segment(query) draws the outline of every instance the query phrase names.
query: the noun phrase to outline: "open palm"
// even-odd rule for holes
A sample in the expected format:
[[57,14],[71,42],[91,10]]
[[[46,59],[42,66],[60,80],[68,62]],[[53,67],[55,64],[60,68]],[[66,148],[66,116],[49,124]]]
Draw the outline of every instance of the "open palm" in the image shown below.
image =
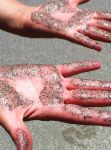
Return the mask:
[[57,65],[33,65],[29,64],[23,65],[1,66],[0,69],[0,123],[6,130],[10,134],[16,145],[18,150],[32,150],[32,140],[31,135],[23,121],[32,120],[57,120],[72,123],[90,124],[107,126],[111,126],[111,113],[93,109],[88,106],[111,106],[111,82],[105,82],[92,80],[72,78],[65,78],[77,74],[84,72],[91,71],[100,68],[100,64],[97,62],[74,62],[76,63]]
[[111,33],[111,14],[106,13],[102,12],[91,11],[86,9],[84,10],[78,8],[77,6],[82,3],[89,1],[87,0],[53,0],[51,1],[46,3],[39,6],[33,10],[30,11],[32,11],[31,15],[31,19],[34,24],[33,23],[33,28],[38,28],[39,25],[42,30],[43,30],[61,35],[66,38],[74,41],[75,42],[90,48],[98,50],[101,50],[101,44],[95,41],[94,39],[98,39],[102,41],[104,41],[111,42]]

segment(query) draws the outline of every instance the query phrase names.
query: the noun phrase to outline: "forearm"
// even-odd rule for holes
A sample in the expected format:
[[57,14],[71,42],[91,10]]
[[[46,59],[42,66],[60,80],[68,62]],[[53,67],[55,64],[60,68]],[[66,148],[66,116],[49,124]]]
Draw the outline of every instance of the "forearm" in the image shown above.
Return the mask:
[[22,3],[18,1],[14,0],[0,0],[0,29],[2,29],[10,32],[11,30],[13,33],[13,30],[22,30],[24,27],[24,21],[25,23],[24,17],[26,13],[27,12],[29,7]]

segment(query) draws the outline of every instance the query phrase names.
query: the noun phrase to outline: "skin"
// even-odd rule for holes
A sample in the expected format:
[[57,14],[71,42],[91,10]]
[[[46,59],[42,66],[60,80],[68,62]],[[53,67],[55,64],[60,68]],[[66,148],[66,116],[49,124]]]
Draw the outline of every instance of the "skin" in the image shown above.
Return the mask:
[[17,135],[17,137],[16,141],[18,142],[17,145],[17,149],[24,150],[24,149],[28,149],[29,145],[28,146],[29,142],[29,141],[27,137],[29,135],[25,134],[27,133],[22,130],[18,128],[16,131]]
[[[97,106],[111,106],[111,82],[107,81],[100,81],[83,79],[71,78],[70,76],[76,75],[81,73],[90,71],[98,69],[102,66],[97,62],[74,62],[74,63],[58,65],[47,65],[25,64],[0,66],[0,123],[10,135],[14,142],[18,150],[32,150],[32,140],[31,135],[29,131],[23,121],[36,120],[56,120],[70,123],[79,124],[87,124],[105,126],[111,126],[111,112],[106,112],[92,108],[90,107]],[[14,124],[11,123],[14,122]]]
[[111,14],[109,13],[94,11],[85,9],[85,10],[78,8],[78,5],[82,4],[88,1],[89,0],[53,0],[40,5],[36,7],[31,6],[27,6],[23,4],[16,0],[3,0],[5,1],[0,0],[0,24],[1,24],[0,28],[9,32],[10,32],[24,36],[33,37],[56,37],[68,40],[87,47],[100,51],[102,48],[101,44],[95,40],[110,42],[111,42]]
[[[111,106],[111,82],[94,81],[88,80],[64,78],[69,76],[78,74],[79,73],[96,69],[100,67],[100,63],[81,62],[77,62],[73,64],[55,65],[24,65],[2,66],[0,68],[0,123],[6,130],[9,133],[16,145],[18,150],[32,150],[32,139],[30,133],[27,128],[23,122],[23,120],[58,120],[72,123],[89,124],[107,126],[111,126],[111,112],[102,112],[102,111],[89,108],[91,106]],[[111,16],[110,14],[106,13],[87,11],[89,10],[81,10],[77,8],[77,5],[86,1],[75,0],[74,2],[68,1],[66,2],[62,0],[61,2],[57,1],[53,3],[47,3],[36,7],[29,7],[15,0],[11,0],[3,1],[0,0],[1,3],[0,16],[1,29],[14,33],[21,35],[28,36],[32,37],[33,36],[37,37],[38,32],[40,36],[41,35],[39,31],[51,33],[64,38],[68,39],[72,39],[73,41],[94,49],[99,50],[101,49],[101,45],[86,36],[90,36],[104,41],[111,42],[111,33],[110,35],[111,28],[110,24]],[[50,11],[47,12],[47,8],[52,5]],[[68,16],[66,21],[63,16]],[[12,124],[13,121],[16,124]],[[36,30],[37,34],[35,34]]]

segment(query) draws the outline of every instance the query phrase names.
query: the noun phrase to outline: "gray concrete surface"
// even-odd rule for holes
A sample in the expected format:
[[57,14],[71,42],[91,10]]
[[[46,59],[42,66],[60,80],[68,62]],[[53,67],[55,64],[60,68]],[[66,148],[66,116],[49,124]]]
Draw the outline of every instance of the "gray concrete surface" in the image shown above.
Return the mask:
[[[49,63],[53,64],[58,63],[72,62],[76,60],[96,60],[100,61],[103,65],[102,69],[94,72],[86,73],[79,75],[81,77],[86,78],[107,80],[111,80],[111,44],[105,44],[101,53],[99,53],[93,50],[74,44],[65,40],[55,39],[34,39],[26,38],[15,35],[2,31],[0,31],[0,64],[6,64],[29,63]],[[111,128],[105,127],[90,126],[76,125],[72,125],[64,123],[56,122],[53,121],[51,122],[32,121],[26,123],[30,130],[32,134],[33,140],[33,150],[111,150]],[[111,11],[111,0],[92,0],[87,4],[83,5],[82,7],[91,9],[104,10]],[[12,141],[9,136],[1,126],[0,129],[0,150],[14,150],[16,149]],[[24,0],[25,3],[29,5],[37,5],[45,0]],[[110,110],[110,108],[107,109]]]

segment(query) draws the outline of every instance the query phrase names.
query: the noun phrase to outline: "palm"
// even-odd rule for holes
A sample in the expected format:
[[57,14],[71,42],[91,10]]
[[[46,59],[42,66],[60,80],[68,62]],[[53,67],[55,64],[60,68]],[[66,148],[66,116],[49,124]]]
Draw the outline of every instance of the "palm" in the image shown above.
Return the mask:
[[[64,79],[60,73],[59,72],[56,66],[52,65],[17,65],[10,67],[11,66],[7,66],[3,67],[3,73],[0,75],[6,80],[2,80],[1,78],[0,87],[1,93],[3,93],[2,95],[4,96],[3,99],[5,98],[5,102],[1,100],[1,106],[5,109],[10,111],[16,108],[16,107],[20,107],[25,108],[30,105],[49,105],[57,103],[59,104],[61,99],[63,99],[63,94],[65,88],[64,85]],[[63,100],[61,101],[63,104]]]
[[[53,32],[57,33],[75,41],[76,42],[83,45],[94,49],[99,50],[101,49],[101,45],[97,42],[91,39],[92,38],[94,38],[104,41],[102,40],[106,41],[111,42],[111,34],[108,32],[106,31],[111,31],[111,24],[109,21],[105,21],[111,19],[111,15],[106,13],[107,14],[103,13],[94,11],[82,10],[76,7],[78,5],[88,0],[66,0],[68,1],[62,0],[61,1],[57,0],[55,1],[49,2],[39,6],[39,9],[32,12],[31,17],[32,21],[37,24],[40,24],[44,26],[49,30]],[[89,35],[91,38],[88,37]]]
[[109,82],[95,81],[70,78],[65,78],[83,72],[94,70],[100,68],[100,64],[96,62],[92,63],[93,62],[75,62],[77,63],[58,65],[20,65],[6,66],[0,67],[0,107],[1,105],[0,112],[0,122],[3,127],[9,132],[16,145],[18,150],[32,150],[32,139],[30,134],[27,128],[23,122],[23,120],[33,120],[31,119],[49,120],[53,119],[74,123],[90,124],[105,125],[111,125],[111,113],[99,111],[81,106],[105,106],[111,105],[111,83]]

